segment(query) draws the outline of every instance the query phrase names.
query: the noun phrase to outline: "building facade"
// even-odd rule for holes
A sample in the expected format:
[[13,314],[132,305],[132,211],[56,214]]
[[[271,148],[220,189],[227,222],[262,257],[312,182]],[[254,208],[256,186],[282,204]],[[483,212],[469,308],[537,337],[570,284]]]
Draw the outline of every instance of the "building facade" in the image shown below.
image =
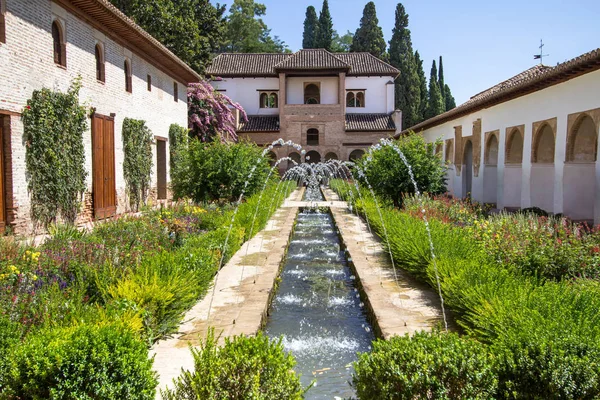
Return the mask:
[[456,196],[463,197],[470,193],[475,201],[494,204],[500,209],[515,209],[537,207],[554,214],[562,214],[574,220],[600,223],[600,163],[598,159],[600,122],[600,48],[554,67],[536,66],[473,97],[463,105],[415,126],[409,129],[422,133],[429,143],[441,138],[444,142],[437,150],[448,165],[448,191]]
[[124,118],[143,119],[156,138],[153,148],[154,171],[152,175],[153,195],[159,198],[166,198],[169,172],[168,131],[172,122],[187,127],[187,83],[199,81],[199,76],[168,50],[119,11],[106,0],[0,0],[0,144],[0,229],[10,225],[16,232],[27,232],[31,227],[25,165],[25,147],[23,143],[23,126],[20,115],[33,91],[43,87],[65,91],[76,77],[81,77],[80,102],[90,108],[89,130],[83,135],[86,153],[87,187],[79,223],[128,211],[123,170],[123,146],[121,133]]
[[[280,138],[302,145],[306,152],[303,158],[296,150],[285,148],[276,148],[271,156],[277,158],[289,156],[297,161],[316,162],[328,159],[348,160],[360,157],[366,149],[381,138],[391,136],[401,130],[401,112],[394,110],[394,79],[399,74],[398,70],[368,53],[331,53],[322,49],[309,49],[290,54],[221,54],[215,58],[206,73],[215,77],[212,82],[215,88],[242,105],[248,116],[248,122],[239,122],[237,128],[240,138],[248,138],[260,145],[266,145]],[[279,167],[284,170],[288,165],[284,163]]]

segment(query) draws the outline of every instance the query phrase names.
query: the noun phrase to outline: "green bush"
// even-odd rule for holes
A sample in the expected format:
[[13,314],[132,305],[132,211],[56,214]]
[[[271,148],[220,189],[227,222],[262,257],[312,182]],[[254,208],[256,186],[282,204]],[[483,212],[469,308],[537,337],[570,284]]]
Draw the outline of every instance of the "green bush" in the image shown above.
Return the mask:
[[4,390],[9,380],[8,371],[8,364],[11,359],[11,353],[19,343],[23,333],[23,329],[22,325],[12,321],[6,316],[0,314],[0,395]]
[[189,129],[188,129],[176,124],[171,124],[169,128],[169,139],[170,167],[171,175],[177,174],[176,171],[180,166],[181,162],[180,157],[181,159],[180,151],[182,148],[185,152],[186,147],[187,148],[189,136]]
[[[189,198],[196,202],[224,199],[231,201],[237,200],[246,186],[246,195],[250,196],[262,188],[270,167],[266,158],[260,160],[262,151],[257,145],[249,143],[222,143],[218,142],[202,143],[198,140],[190,140],[187,149],[179,149],[181,164],[172,176],[174,194],[175,198]],[[249,177],[254,167],[255,169],[251,178]]]
[[26,341],[14,351],[10,365],[10,373],[5,394],[8,398],[31,399],[154,399],[157,381],[152,370],[152,360],[148,358],[146,345],[137,339],[132,332],[117,325],[98,326],[88,325],[81,325],[75,327],[46,330],[27,337]]
[[[364,157],[357,162],[362,169],[377,195],[392,201],[395,206],[402,206],[403,195],[415,193],[415,189],[409,175],[408,169],[404,164],[396,151],[390,146],[384,146],[372,152],[370,157]],[[434,154],[431,144],[426,144],[422,136],[413,133],[392,142],[401,149],[410,165],[420,191],[435,194],[445,192],[445,168],[438,155]]]
[[453,333],[448,334],[417,332],[412,336],[394,337],[387,341],[379,340],[373,343],[373,352],[361,354],[355,365],[353,384],[360,399],[482,399],[488,399],[494,396],[497,386],[495,359],[489,355],[488,350],[485,346],[471,339],[463,339]]
[[153,163],[152,156],[152,150],[153,134],[146,125],[145,121],[125,118],[123,122],[122,134],[124,158],[123,161],[123,172],[131,207],[136,211],[139,209],[140,204],[145,203],[151,183],[151,175]]
[[174,389],[162,392],[163,399],[168,400],[196,399],[211,400],[243,400],[248,399],[269,400],[302,399],[304,393],[298,376],[292,371],[295,361],[291,355],[284,352],[281,341],[271,341],[261,332],[255,337],[238,336],[233,338],[225,338],[224,347],[218,347],[212,330],[200,347],[191,349],[194,359],[195,371],[182,371],[182,375],[174,381]]

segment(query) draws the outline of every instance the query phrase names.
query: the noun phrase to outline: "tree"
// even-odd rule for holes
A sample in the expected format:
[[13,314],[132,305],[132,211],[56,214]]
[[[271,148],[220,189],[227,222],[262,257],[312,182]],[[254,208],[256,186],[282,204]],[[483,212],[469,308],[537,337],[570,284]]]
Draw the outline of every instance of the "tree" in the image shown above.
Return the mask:
[[389,55],[391,64],[400,70],[400,74],[395,83],[395,102],[396,108],[402,110],[402,120],[403,128],[408,128],[413,126],[418,122],[420,94],[419,85],[419,77],[417,73],[415,58],[413,54],[410,33],[408,26],[408,17],[403,6],[400,2],[396,7],[395,18],[395,25],[392,32],[392,37],[389,43]]
[[202,74],[212,55],[218,50],[225,33],[225,21],[223,17],[225,6],[213,6],[209,0],[111,0],[115,6],[128,16],[197,72]]
[[445,105],[442,98],[440,88],[437,79],[438,75],[435,60],[434,60],[432,64],[429,83],[429,93],[428,106],[426,112],[425,119],[431,118],[444,112],[445,110]]
[[287,51],[287,45],[276,36],[273,39],[270,34],[270,30],[261,18],[256,18],[265,15],[266,11],[266,7],[264,4],[256,3],[252,0],[235,0],[229,10],[230,14],[227,19],[226,40],[222,50],[232,52],[250,53],[255,52],[280,53]]
[[425,75],[423,66],[423,62],[418,51],[415,51],[415,59],[418,77],[419,77],[419,90],[420,96],[419,103],[418,116],[417,123],[422,122],[425,118],[428,100],[427,81]]
[[444,87],[445,95],[445,110],[448,111],[456,107],[456,103],[454,98],[451,93],[451,91],[447,83]]
[[367,3],[363,11],[363,15],[361,19],[359,28],[356,30],[350,51],[355,52],[368,52],[379,58],[383,58],[386,49],[386,45],[382,30],[380,26],[378,26],[378,19],[376,15],[376,8],[374,2]]
[[354,34],[349,31],[345,34],[341,36],[334,30],[332,37],[332,52],[345,53],[352,51],[350,50],[352,43]]
[[308,6],[306,12],[306,17],[304,22],[303,45],[302,43],[303,49],[311,49],[316,48],[316,44],[318,35],[319,22],[317,16],[315,8],[312,6]]
[[327,0],[324,0],[323,3],[322,9],[319,16],[319,24],[317,40],[316,44],[316,48],[322,48],[326,50],[331,51],[332,49],[333,35],[333,25],[331,17]]
[[444,81],[443,64],[442,57],[440,54],[439,61],[439,62],[438,83],[443,101],[445,105],[445,85]]

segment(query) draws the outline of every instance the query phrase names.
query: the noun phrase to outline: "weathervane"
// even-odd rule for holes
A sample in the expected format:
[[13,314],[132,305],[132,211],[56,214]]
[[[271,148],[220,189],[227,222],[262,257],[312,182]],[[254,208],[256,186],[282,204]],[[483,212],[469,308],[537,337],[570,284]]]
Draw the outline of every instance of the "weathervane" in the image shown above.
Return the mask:
[[543,49],[544,45],[542,40],[540,40],[540,44],[539,49],[540,47],[540,53],[534,55],[534,59],[539,59],[540,61],[540,65],[543,65],[543,57],[548,56],[550,55],[548,54],[543,54]]

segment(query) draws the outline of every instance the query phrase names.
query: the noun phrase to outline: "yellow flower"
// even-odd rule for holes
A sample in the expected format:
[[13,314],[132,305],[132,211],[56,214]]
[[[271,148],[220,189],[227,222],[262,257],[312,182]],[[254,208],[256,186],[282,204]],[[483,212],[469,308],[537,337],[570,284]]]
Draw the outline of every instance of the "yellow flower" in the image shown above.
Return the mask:
[[17,266],[11,265],[7,268],[13,272],[18,271],[16,267]]
[[33,281],[37,281],[38,280],[38,276],[37,275],[33,275],[32,278]]

